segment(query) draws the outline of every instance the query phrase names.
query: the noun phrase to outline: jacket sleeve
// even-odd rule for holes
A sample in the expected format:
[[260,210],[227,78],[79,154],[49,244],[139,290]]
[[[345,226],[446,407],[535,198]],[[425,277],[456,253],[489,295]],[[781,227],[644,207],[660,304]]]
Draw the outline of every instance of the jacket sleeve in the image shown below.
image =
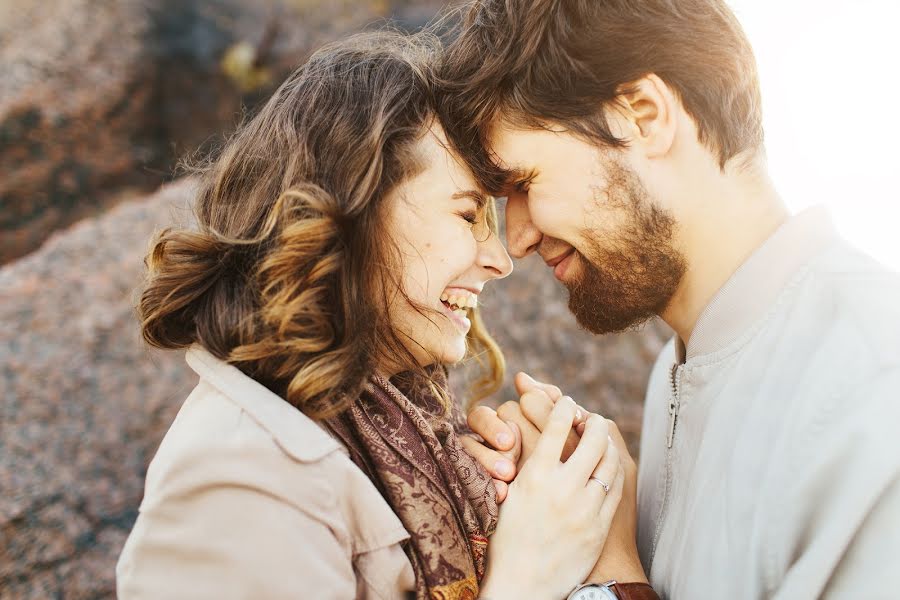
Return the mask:
[[771,596],[777,600],[805,597],[838,598],[895,598],[900,588],[900,570],[896,566],[900,550],[900,439],[894,430],[900,419],[900,404],[895,391],[900,388],[900,369],[892,367],[860,385],[842,401],[831,403],[823,401],[820,413],[807,432],[797,443],[807,451],[794,461],[793,477],[780,488],[784,494],[782,514],[770,524],[772,548],[780,547],[787,570]]
[[891,598],[900,592],[900,571],[897,567],[897,562],[900,555],[900,480],[899,478],[879,500],[857,533],[838,565],[823,595],[824,599],[855,598]]
[[326,524],[260,489],[238,486],[218,485],[184,494],[142,511],[117,566],[117,593],[122,600],[166,598],[175,599],[299,598],[309,590],[316,590],[316,597],[323,600],[352,598],[357,595],[351,555]]

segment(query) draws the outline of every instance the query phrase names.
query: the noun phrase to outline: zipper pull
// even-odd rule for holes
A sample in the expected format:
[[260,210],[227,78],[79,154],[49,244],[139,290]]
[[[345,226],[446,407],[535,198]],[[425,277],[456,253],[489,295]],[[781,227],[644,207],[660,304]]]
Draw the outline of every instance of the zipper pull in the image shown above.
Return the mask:
[[667,438],[667,448],[671,449],[673,444],[677,421],[679,406],[677,383],[677,376],[678,366],[676,363],[671,370],[671,380],[672,394],[668,409],[670,418],[669,423],[669,428]]
[[669,405],[669,413],[670,417],[669,428],[667,439],[667,448],[671,449],[673,444],[676,426],[678,411],[678,404],[674,396]]

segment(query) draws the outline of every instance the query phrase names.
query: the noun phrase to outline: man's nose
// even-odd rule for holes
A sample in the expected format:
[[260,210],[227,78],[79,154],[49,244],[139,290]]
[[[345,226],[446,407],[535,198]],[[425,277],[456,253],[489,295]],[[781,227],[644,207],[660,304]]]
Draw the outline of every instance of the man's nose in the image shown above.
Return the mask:
[[507,198],[506,209],[506,226],[507,246],[510,254],[516,258],[523,258],[536,251],[542,239],[542,234],[531,220],[527,202],[527,193],[511,192]]

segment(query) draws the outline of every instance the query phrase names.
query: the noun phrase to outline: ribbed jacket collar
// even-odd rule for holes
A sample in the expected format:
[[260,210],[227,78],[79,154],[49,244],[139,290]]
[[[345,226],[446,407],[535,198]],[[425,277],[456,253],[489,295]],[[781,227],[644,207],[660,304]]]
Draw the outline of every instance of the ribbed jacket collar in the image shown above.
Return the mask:
[[675,339],[676,360],[680,363],[724,349],[764,315],[785,286],[801,268],[838,237],[825,206],[814,206],[792,217],[781,226],[741,265],[712,298],[699,317],[686,348],[680,337]]

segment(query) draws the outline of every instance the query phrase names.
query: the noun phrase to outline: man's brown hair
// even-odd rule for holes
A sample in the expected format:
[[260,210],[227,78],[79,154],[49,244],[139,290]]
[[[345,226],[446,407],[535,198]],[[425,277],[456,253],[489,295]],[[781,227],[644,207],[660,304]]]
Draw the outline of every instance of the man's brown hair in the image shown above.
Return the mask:
[[491,160],[485,137],[498,116],[511,125],[529,127],[558,124],[577,135],[617,148],[623,144],[610,130],[604,113],[609,103],[628,90],[628,85],[651,73],[661,78],[677,95],[697,124],[699,140],[715,153],[721,166],[737,154],[761,147],[763,140],[760,93],[754,56],[742,28],[724,0],[476,0],[464,7],[459,32],[448,46],[439,75],[443,89],[439,111],[451,142],[467,160],[484,186],[497,193],[503,187],[505,175]]

